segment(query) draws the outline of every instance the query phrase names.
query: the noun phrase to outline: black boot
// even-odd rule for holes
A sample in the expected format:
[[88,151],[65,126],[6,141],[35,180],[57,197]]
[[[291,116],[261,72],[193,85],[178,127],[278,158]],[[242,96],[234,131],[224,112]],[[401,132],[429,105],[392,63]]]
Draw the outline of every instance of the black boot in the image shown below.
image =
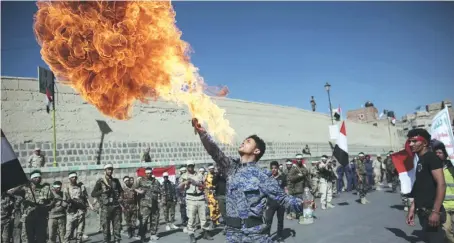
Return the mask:
[[131,227],[129,228],[128,229],[128,236],[130,240],[133,236],[133,228]]
[[196,243],[196,241],[197,243],[196,238],[194,234],[190,234],[189,236],[190,240],[190,243]]
[[212,238],[211,235],[210,236],[209,231],[205,230],[203,230],[203,239],[208,240],[213,240],[213,236]]

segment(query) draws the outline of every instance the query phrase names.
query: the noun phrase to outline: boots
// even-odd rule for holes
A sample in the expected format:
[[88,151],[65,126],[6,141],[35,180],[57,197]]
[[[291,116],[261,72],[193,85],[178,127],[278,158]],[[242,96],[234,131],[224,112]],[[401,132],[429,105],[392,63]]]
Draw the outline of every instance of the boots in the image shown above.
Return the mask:
[[132,228],[128,228],[128,236],[130,240],[133,236],[133,229]]
[[329,203],[327,203],[327,208],[335,208],[335,206],[333,204]]
[[197,242],[194,234],[190,234],[189,236],[190,240],[190,243],[196,243]]
[[366,204],[366,202],[365,198],[361,198],[360,200],[361,204],[364,204],[362,205]]
[[203,239],[208,240],[213,240],[213,236],[212,238],[211,235],[210,236],[209,231],[205,230],[203,230]]

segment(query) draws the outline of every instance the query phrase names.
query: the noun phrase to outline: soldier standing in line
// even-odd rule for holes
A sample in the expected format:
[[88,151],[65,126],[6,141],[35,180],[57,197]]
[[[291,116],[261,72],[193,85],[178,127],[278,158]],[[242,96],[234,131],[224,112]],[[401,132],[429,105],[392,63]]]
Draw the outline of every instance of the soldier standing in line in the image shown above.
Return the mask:
[[377,190],[381,190],[381,186],[380,188],[381,182],[381,171],[382,165],[381,156],[382,155],[378,154],[376,160],[374,160],[373,165],[374,181],[376,189]]
[[45,158],[43,154],[41,153],[41,149],[37,147],[34,150],[33,154],[29,157],[28,162],[28,168],[40,168],[44,166],[45,162]]
[[327,208],[334,208],[335,206],[331,203],[332,199],[333,189],[332,180],[333,180],[332,176],[333,172],[334,174],[332,166],[330,162],[328,162],[328,158],[325,154],[321,158],[321,162],[318,166],[318,168],[320,172],[320,181],[321,203],[321,209],[324,210]]
[[185,190],[183,190],[178,187],[180,183],[180,179],[182,174],[186,173],[187,170],[186,167],[182,167],[179,171],[179,175],[176,180],[176,191],[178,203],[179,203],[181,220],[182,220],[183,231],[186,233],[185,231],[187,231],[187,228],[186,228],[188,220],[186,206],[186,197]]
[[265,243],[272,242],[266,230],[267,226],[263,219],[267,198],[277,201],[285,207],[290,207],[298,213],[302,212],[302,200],[295,197],[289,196],[280,188],[276,180],[270,180],[269,176],[261,169],[257,163],[266,151],[266,145],[264,141],[256,135],[250,136],[243,141],[238,151],[240,155],[240,159],[233,159],[226,156],[220,149],[203,127],[198,123],[197,119],[193,119],[192,124],[195,130],[199,135],[202,143],[205,149],[215,162],[220,172],[225,174],[228,178],[226,202],[227,212],[226,222],[227,226],[226,242],[256,242]]
[[59,181],[55,181],[52,186],[52,191],[54,198],[53,202],[51,205],[51,209],[49,213],[48,231],[49,237],[49,243],[55,243],[58,235],[59,239],[59,242],[65,242],[66,226],[66,212],[68,204],[67,199],[62,191],[62,183]]
[[126,230],[129,238],[131,239],[134,235],[134,233],[136,226],[137,215],[138,203],[137,193],[133,187],[134,182],[129,176],[125,176],[123,179],[125,186],[123,190],[122,202],[124,219],[125,219],[127,229]]
[[337,179],[337,192],[340,193],[344,190],[344,177],[345,169],[342,165],[338,165],[336,169]]
[[14,196],[7,193],[8,192],[3,192],[1,198],[1,242],[5,242],[9,243],[11,238],[14,220],[14,216],[13,213],[15,205],[15,200]]
[[113,164],[108,164],[104,166],[105,171],[105,175],[101,178],[97,180],[93,189],[91,196],[95,198],[99,198],[99,202],[101,207],[101,212],[100,214],[103,231],[104,242],[109,243],[111,239],[111,231],[110,226],[113,225],[113,237],[115,243],[119,243],[121,239],[121,201],[123,190],[121,186],[120,181],[112,176],[113,172]]
[[179,186],[180,189],[186,190],[186,200],[188,220],[187,229],[190,239],[190,243],[195,243],[196,241],[195,233],[196,227],[196,218],[198,214],[201,225],[203,232],[203,239],[210,240],[214,239],[210,236],[208,231],[210,230],[206,215],[206,203],[204,193],[204,185],[203,183],[204,179],[202,174],[198,173],[194,170],[195,164],[193,161],[187,161],[187,172],[181,176],[181,180]]
[[[310,172],[309,174],[309,172],[303,164],[302,156],[301,154],[297,154],[296,156],[297,160],[296,166],[293,166],[288,176],[288,179],[293,186],[293,192],[292,196],[298,198],[302,200],[303,198],[304,188],[306,187],[311,188]],[[299,223],[302,224],[304,219],[302,215],[303,214],[292,212],[292,218],[297,218],[299,219]]]
[[65,242],[69,242],[72,235],[77,231],[76,238],[76,242],[80,243],[83,239],[84,232],[85,226],[85,217],[87,212],[88,202],[88,194],[85,187],[82,183],[78,183],[77,178],[77,172],[69,172],[68,176],[69,180],[69,184],[64,190],[65,197],[69,203],[67,211],[66,224],[66,229]]
[[347,191],[349,192],[355,189],[357,185],[357,179],[356,166],[355,162],[356,158],[355,159],[350,161],[348,165],[346,165],[345,170],[346,175],[347,179]]
[[208,167],[209,172],[205,179],[205,184],[206,194],[209,211],[210,218],[213,224],[213,226],[215,226],[219,225],[219,219],[221,215],[220,214],[218,202],[215,197],[214,189],[213,180],[215,176],[215,167],[211,165],[211,166]]
[[[286,193],[289,195],[293,195],[293,186],[288,179],[288,175],[290,172],[293,165],[292,160],[288,159],[286,161],[286,166],[283,171],[287,179],[286,184]],[[286,208],[286,218],[290,220],[295,219],[293,214],[293,217],[292,214],[290,208]]]
[[365,157],[364,153],[360,152],[358,155],[358,159],[356,164],[356,168],[358,180],[358,188],[357,188],[360,199],[361,204],[365,204],[369,202],[366,198],[367,190],[368,186],[367,185],[367,174],[366,170]]
[[176,194],[176,189],[175,184],[170,181],[169,179],[169,175],[167,172],[163,172],[163,180],[164,178],[161,188],[161,194],[162,192],[161,200],[164,213],[164,217],[166,224],[166,230],[168,231],[172,229],[178,229],[178,227],[174,224],[175,220],[175,209],[177,201]]
[[147,232],[147,226],[149,226],[148,231],[150,235],[150,242],[156,241],[159,239],[157,235],[159,224],[159,201],[161,198],[161,186],[159,182],[152,174],[152,168],[148,167],[145,170],[145,177],[138,181],[135,191],[141,195],[139,204],[140,206],[140,229],[139,231],[143,242],[145,241]]
[[15,188],[12,192],[15,194],[24,195],[24,199],[22,203],[23,213],[21,220],[23,224],[22,227],[22,231],[21,235],[22,243],[46,243],[47,235],[48,213],[49,213],[48,209],[53,199],[53,194],[50,189],[50,185],[46,183],[41,184],[41,173],[39,170],[31,171],[30,178],[30,184]]
[[[277,238],[275,242],[280,243],[284,242],[283,238],[284,216],[285,208],[276,201],[274,200],[269,200],[267,203],[267,209],[265,213],[265,217],[268,225],[268,232],[269,236],[275,212],[277,217],[278,222],[277,227]],[[279,187],[283,190],[286,185],[286,178],[284,174],[279,173],[278,166],[278,161],[274,161],[270,163],[270,167],[271,173],[270,177],[278,182]]]
[[312,190],[311,192],[314,197],[320,197],[319,185],[320,179],[320,173],[318,168],[319,162],[320,161],[312,161],[311,164],[310,172],[311,176],[311,186]]
[[393,193],[397,192],[397,188],[399,181],[397,170],[396,170],[391,158],[391,153],[392,155],[393,151],[390,151],[388,154],[386,159],[385,160],[386,168],[387,172],[388,186],[391,187]]

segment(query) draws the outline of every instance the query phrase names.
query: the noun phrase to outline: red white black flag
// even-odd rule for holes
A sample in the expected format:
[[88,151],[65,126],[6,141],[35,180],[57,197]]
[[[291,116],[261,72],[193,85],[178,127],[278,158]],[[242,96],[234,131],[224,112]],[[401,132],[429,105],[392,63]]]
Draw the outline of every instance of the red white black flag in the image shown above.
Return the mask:
[[343,121],[341,127],[340,132],[335,146],[333,151],[333,155],[340,164],[344,166],[348,165],[349,162],[348,151],[347,137],[345,125],[345,121]]
[[399,174],[399,178],[401,186],[401,193],[406,194],[410,193],[414,184],[415,180],[416,172],[416,165],[419,159],[417,155],[412,152],[409,143],[408,139],[405,144],[405,148],[402,150],[391,155],[392,162],[396,169]]
[[49,113],[50,111],[53,100],[53,95],[48,87],[47,89],[46,87],[46,112]]
[[26,183],[28,182],[28,178],[24,172],[19,160],[17,159],[16,155],[7,139],[1,130],[1,193],[5,192],[10,189]]

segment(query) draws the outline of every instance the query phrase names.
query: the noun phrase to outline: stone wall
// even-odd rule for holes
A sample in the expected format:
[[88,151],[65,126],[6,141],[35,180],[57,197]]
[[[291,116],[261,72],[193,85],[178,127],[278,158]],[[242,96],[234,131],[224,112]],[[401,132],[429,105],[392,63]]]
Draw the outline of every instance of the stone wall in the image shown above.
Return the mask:
[[[148,104],[136,103],[131,119],[127,121],[114,120],[104,116],[93,107],[78,96],[71,87],[58,84],[57,88],[56,105],[57,154],[56,159],[58,167],[68,170],[91,165],[110,163],[121,165],[138,163],[144,149],[150,146],[153,162],[178,163],[190,159],[203,163],[212,162],[204,150],[198,138],[194,134],[190,124],[190,115],[185,107],[180,107],[164,101],[152,101]],[[328,144],[330,119],[328,115],[304,110],[296,108],[221,98],[216,98],[215,102],[227,111],[227,117],[237,134],[234,144],[230,146],[221,145],[228,155],[236,155],[236,149],[243,138],[252,134],[259,134],[267,143],[267,150],[263,160],[291,158],[308,143],[314,155],[329,154],[331,150]],[[35,146],[41,147],[46,156],[46,167],[52,167],[52,116],[45,111],[45,95],[38,93],[38,80],[29,78],[1,77],[1,127],[24,165]],[[391,139],[395,147],[401,147],[396,143],[400,140],[394,127],[390,135],[386,126],[375,126],[346,121],[350,154],[362,151],[368,153],[382,153],[390,149]],[[105,121],[112,131],[103,136],[96,120]],[[98,162],[100,144],[102,144],[102,152]]]

